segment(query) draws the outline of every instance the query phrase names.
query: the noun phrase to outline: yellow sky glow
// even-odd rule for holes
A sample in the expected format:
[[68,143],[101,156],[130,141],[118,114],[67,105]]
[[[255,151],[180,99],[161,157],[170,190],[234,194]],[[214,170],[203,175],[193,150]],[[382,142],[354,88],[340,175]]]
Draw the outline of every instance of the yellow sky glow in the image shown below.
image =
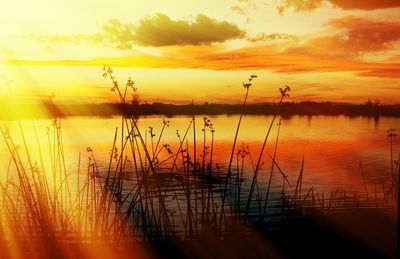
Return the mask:
[[45,0],[29,1],[18,0],[2,2],[0,38],[0,73],[10,80],[16,98],[28,102],[45,98],[53,93],[63,102],[77,102],[92,103],[113,101],[109,82],[101,77],[103,64],[112,66],[121,82],[132,76],[136,83],[142,101],[184,103],[190,102],[192,98],[186,91],[193,91],[198,102],[239,102],[243,93],[241,82],[246,80],[251,73],[260,76],[251,92],[250,100],[254,102],[270,101],[275,100],[279,86],[290,84],[293,89],[292,100],[341,101],[361,103],[370,98],[379,98],[385,103],[396,103],[400,84],[400,20],[397,15],[400,9],[394,2],[384,6],[373,0],[351,6],[340,0],[324,0],[316,7],[306,9],[295,1],[274,0],[270,1],[233,0],[217,1],[100,1],[84,0],[57,1]]

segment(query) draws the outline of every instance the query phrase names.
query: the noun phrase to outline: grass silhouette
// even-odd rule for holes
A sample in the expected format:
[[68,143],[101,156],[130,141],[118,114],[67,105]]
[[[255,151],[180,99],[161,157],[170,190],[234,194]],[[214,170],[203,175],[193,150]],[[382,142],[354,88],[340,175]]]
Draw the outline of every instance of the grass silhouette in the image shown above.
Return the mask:
[[[245,239],[249,234],[249,225],[256,224],[266,229],[278,217],[281,223],[290,220],[302,221],[311,214],[313,218],[321,215],[343,213],[357,209],[394,209],[396,205],[396,190],[399,166],[393,162],[393,150],[390,190],[383,189],[374,193],[356,194],[343,192],[338,189],[327,198],[322,194],[314,192],[313,187],[304,190],[302,184],[305,167],[304,158],[296,183],[292,184],[278,162],[277,151],[281,121],[277,125],[278,112],[272,116],[262,147],[254,165],[249,146],[236,147],[243,114],[240,114],[226,168],[221,168],[213,162],[215,128],[211,120],[204,116],[201,143],[196,143],[196,115],[192,116],[184,133],[177,132],[177,149],[173,150],[169,144],[162,144],[164,131],[169,127],[169,121],[164,118],[158,137],[155,128],[150,127],[147,132],[142,132],[139,127],[141,116],[137,114],[125,114],[121,116],[121,125],[115,129],[107,168],[99,168],[94,149],[87,147],[88,160],[86,170],[79,153],[77,172],[68,172],[65,158],[61,118],[54,118],[47,132],[48,157],[43,151],[45,144],[41,142],[34,126],[37,150],[33,151],[27,145],[23,125],[18,121],[18,134],[24,145],[18,146],[5,121],[0,129],[10,157],[10,165],[4,180],[0,181],[0,201],[3,209],[1,213],[1,236],[5,244],[0,250],[6,257],[19,258],[31,255],[43,258],[68,257],[77,254],[96,257],[95,248],[85,249],[93,245],[105,247],[101,252],[113,251],[114,247],[135,248],[135,253],[141,253],[134,244],[161,242],[168,240],[193,241],[203,241],[213,237],[218,240]],[[105,66],[103,76],[112,81],[111,90],[117,94],[121,104],[137,107],[140,100],[131,78],[121,87],[111,68]],[[275,170],[282,182],[280,199],[271,200],[272,175]],[[258,175],[264,160],[271,161],[267,186],[258,183]],[[265,148],[274,126],[278,128],[272,157],[266,155]],[[253,75],[243,85],[246,91],[242,107],[246,106],[249,90],[257,76]],[[288,96],[290,87],[280,88],[281,97],[276,106],[278,110]],[[245,172],[249,167],[253,168],[250,187]],[[188,136],[193,129],[193,143],[189,143]],[[45,161],[50,163],[50,168],[46,168]],[[395,136],[390,130],[390,139]]]

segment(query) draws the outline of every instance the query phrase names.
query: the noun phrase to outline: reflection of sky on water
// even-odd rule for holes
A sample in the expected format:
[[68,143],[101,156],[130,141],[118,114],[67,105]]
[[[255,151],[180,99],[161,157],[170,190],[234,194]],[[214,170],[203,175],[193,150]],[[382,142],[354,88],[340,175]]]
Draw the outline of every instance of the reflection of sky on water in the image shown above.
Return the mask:
[[[363,174],[369,189],[377,185],[379,189],[390,174],[389,154],[389,143],[385,133],[388,128],[400,128],[400,120],[395,118],[381,118],[377,120],[367,118],[330,117],[321,116],[305,117],[296,116],[283,120],[277,154],[277,161],[282,169],[288,176],[290,181],[294,183],[300,170],[303,155],[305,160],[304,179],[304,188],[313,186],[319,191],[331,191],[339,188],[351,191],[364,191],[364,186]],[[91,147],[94,151],[99,167],[108,166],[109,155],[116,127],[121,127],[121,118],[68,118],[62,121],[63,136],[67,166],[73,173],[77,171],[78,157],[80,151],[82,156],[81,170],[86,170],[88,154],[86,148]],[[222,169],[226,166],[230,153],[238,116],[208,116],[216,129],[214,146],[213,167],[217,162]],[[244,116],[238,139],[237,149],[243,144],[249,147],[253,161],[257,161],[260,148],[272,116]],[[33,122],[29,121],[22,122],[29,149],[34,153],[37,148],[36,140],[33,131],[33,123],[38,133],[42,152],[46,154],[49,150],[47,128],[51,121],[42,120]],[[168,118],[171,126],[165,129],[159,145],[170,144],[172,151],[176,151],[178,147],[178,138],[176,134],[177,129],[182,137],[190,123],[191,117],[181,117]],[[154,140],[154,146],[157,140],[163,124],[161,116],[141,117],[139,125],[143,134],[148,133],[148,127],[153,126],[155,135]],[[203,143],[203,116],[196,116],[196,123],[198,155],[202,153]],[[260,173],[260,181],[265,182],[268,176],[271,162],[266,154]],[[3,140],[0,144],[0,150],[2,158],[0,167],[3,170],[7,170],[9,157]],[[272,154],[277,129],[275,125],[271,132],[266,150],[267,154]],[[8,122],[11,133],[18,143],[19,130],[16,122]],[[189,149],[192,153],[193,133],[191,128],[187,137]],[[394,144],[395,158],[399,152],[399,139],[395,139]],[[247,174],[251,173],[251,166],[249,158],[245,159]],[[207,147],[211,144],[211,133],[207,131],[206,140]],[[281,183],[281,179],[275,170],[274,181]],[[166,156],[168,152],[162,151],[160,156]],[[150,146],[151,138],[147,135],[147,141]],[[232,165],[236,169],[236,160]],[[205,161],[209,160],[208,154]]]

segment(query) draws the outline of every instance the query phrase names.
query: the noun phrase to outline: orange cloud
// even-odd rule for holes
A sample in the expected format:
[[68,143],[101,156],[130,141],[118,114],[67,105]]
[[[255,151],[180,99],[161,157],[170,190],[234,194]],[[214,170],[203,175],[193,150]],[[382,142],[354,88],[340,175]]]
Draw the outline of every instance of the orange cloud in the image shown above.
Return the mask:
[[227,51],[216,53],[201,53],[196,56],[175,58],[171,56],[158,57],[152,56],[140,56],[109,58],[102,58],[86,60],[50,61],[20,60],[10,60],[5,62],[6,64],[17,65],[50,66],[98,66],[109,65],[115,67],[165,68],[180,68],[201,69],[224,70],[259,70],[264,69],[274,71],[278,73],[294,74],[314,72],[353,72],[361,76],[367,76],[391,78],[400,78],[400,63],[391,63],[387,64],[379,63],[365,62],[317,54],[287,52],[275,53],[270,53],[268,46],[259,46],[257,47],[247,48],[231,51]]
[[208,68],[225,70],[268,69],[280,73],[294,74],[312,72],[354,72],[361,76],[368,76],[394,78],[400,78],[400,63],[392,63],[388,64],[365,62],[348,59],[316,53],[314,55],[309,48],[306,52],[291,50],[279,53],[269,53],[269,46],[258,46],[260,47],[249,48],[210,55],[201,57],[202,61],[197,64],[207,64]]
[[343,9],[354,9],[369,10],[380,9],[389,8],[400,7],[400,1],[396,0],[330,0],[333,4]]
[[385,50],[393,46],[392,44],[400,40],[400,22],[380,21],[372,21],[367,19],[350,16],[330,21],[330,24],[340,29],[344,29],[345,33],[334,39],[330,47],[337,48],[342,48],[342,52],[367,52]]
[[400,7],[400,1],[396,0],[281,0],[278,6],[278,10],[281,14],[284,11],[289,8],[293,8],[297,12],[303,12],[315,10],[325,3],[330,3],[335,6],[345,10],[349,9],[370,10],[380,9],[393,8]]

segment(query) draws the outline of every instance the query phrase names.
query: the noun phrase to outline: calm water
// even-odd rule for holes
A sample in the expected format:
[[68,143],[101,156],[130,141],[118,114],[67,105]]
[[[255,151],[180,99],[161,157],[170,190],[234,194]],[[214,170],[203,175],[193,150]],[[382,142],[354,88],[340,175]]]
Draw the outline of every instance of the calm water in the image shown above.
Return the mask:
[[[313,185],[316,190],[324,192],[333,191],[337,188],[350,191],[364,191],[366,185],[369,191],[376,187],[381,188],[390,175],[390,147],[386,132],[387,128],[396,128],[400,130],[400,118],[381,118],[377,120],[370,118],[351,118],[343,116],[336,117],[318,116],[309,117],[301,116],[295,116],[282,121],[277,153],[277,162],[290,181],[295,184],[304,156],[304,167],[303,186],[309,187]],[[87,146],[93,150],[100,169],[108,166],[109,154],[113,140],[115,128],[121,126],[121,117],[109,118],[79,117],[61,120],[65,155],[68,168],[72,175],[77,172],[78,157],[80,152],[82,158],[81,171],[88,166],[88,157]],[[239,116],[207,116],[214,125],[215,131],[213,167],[218,163],[222,171],[226,167],[230,154],[236,126]],[[237,148],[248,145],[253,163],[257,161],[259,151],[272,118],[271,116],[244,116],[238,139]],[[37,130],[41,150],[45,155],[48,150],[48,144],[47,127],[52,123],[48,120],[33,121],[23,121],[22,125],[30,152],[34,154],[38,147],[33,130],[34,125]],[[159,145],[170,144],[172,151],[176,151],[178,147],[177,129],[182,137],[190,122],[190,117],[165,118],[170,121],[169,127],[165,129]],[[151,146],[151,140],[148,134],[149,126],[154,127],[154,146],[157,141],[163,124],[161,116],[141,117],[139,124],[143,134],[147,133],[147,143]],[[267,154],[272,154],[278,128],[275,123],[268,141],[260,174],[260,181],[266,181],[271,165],[271,160]],[[203,116],[196,116],[196,123],[198,154],[200,154],[203,146]],[[0,169],[5,172],[8,167],[10,156],[5,145],[3,139],[0,143],[1,164]],[[17,122],[6,122],[15,141],[22,146]],[[247,184],[252,171],[250,155],[246,159]],[[393,143],[395,159],[400,152],[400,136]],[[187,137],[189,150],[192,150],[193,132],[191,128]],[[211,134],[208,130],[206,137],[206,146],[211,146]],[[275,172],[274,181],[281,183],[279,173]],[[161,156],[167,156],[167,151],[162,151]],[[199,157],[200,165],[203,158]],[[208,162],[209,153],[206,157]]]

